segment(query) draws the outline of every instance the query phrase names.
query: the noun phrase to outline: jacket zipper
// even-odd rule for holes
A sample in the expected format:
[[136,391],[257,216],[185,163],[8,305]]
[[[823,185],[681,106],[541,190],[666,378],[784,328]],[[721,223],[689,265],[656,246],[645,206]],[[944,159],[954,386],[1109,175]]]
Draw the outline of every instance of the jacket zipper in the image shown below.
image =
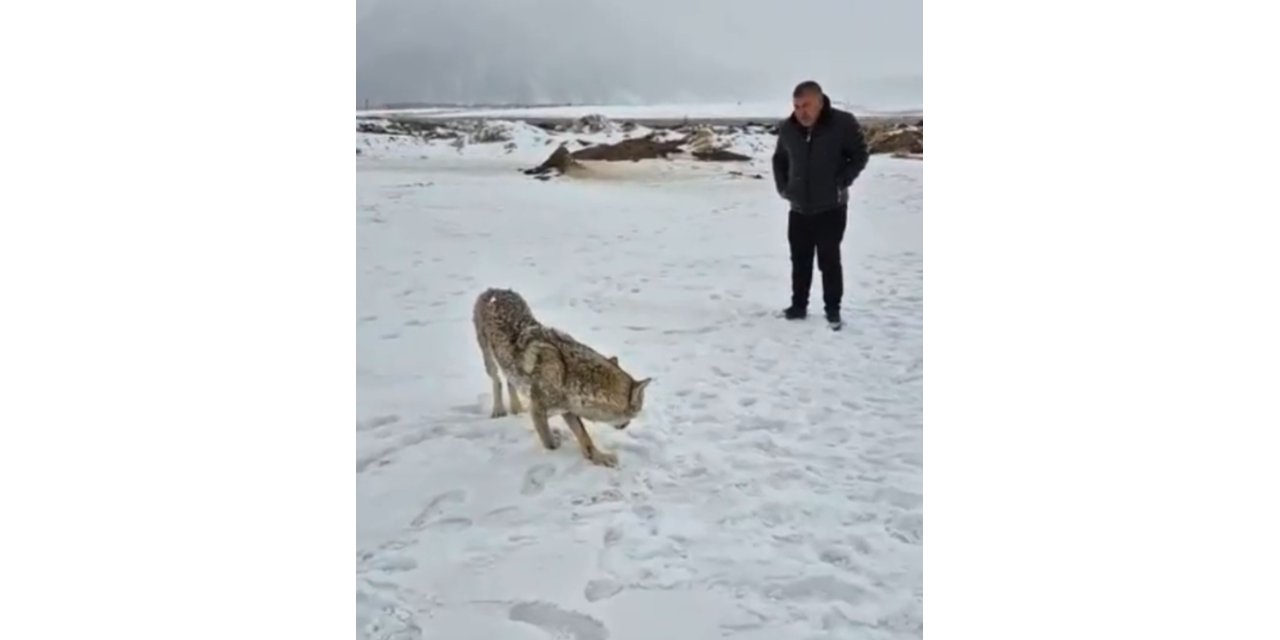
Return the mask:
[[[814,129],[817,123],[815,121],[814,125],[808,128],[806,136],[806,169],[812,175],[811,158],[811,151],[812,147],[811,143]],[[809,180],[806,180],[805,204],[811,203],[811,184]]]

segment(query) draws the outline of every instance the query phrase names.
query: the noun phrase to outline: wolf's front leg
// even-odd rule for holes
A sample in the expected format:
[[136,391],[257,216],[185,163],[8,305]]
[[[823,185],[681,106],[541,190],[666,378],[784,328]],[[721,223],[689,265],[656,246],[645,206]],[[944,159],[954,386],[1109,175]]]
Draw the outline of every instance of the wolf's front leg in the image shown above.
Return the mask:
[[530,414],[536,431],[541,442],[546,449],[551,450],[558,448],[560,441],[559,436],[551,430],[545,405],[540,400],[538,394],[534,393],[530,400]]
[[594,464],[610,467],[615,467],[617,463],[617,458],[616,454],[602,451],[595,447],[582,421],[577,415],[570,413],[563,413],[563,418],[578,441],[583,456]]

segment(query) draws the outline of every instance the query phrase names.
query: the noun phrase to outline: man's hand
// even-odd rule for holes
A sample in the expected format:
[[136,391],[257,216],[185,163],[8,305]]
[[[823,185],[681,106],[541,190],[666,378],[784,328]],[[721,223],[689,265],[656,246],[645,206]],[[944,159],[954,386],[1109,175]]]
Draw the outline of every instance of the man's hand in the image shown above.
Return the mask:
[[847,205],[849,195],[847,187],[842,187],[838,189],[838,193],[837,200],[840,205]]

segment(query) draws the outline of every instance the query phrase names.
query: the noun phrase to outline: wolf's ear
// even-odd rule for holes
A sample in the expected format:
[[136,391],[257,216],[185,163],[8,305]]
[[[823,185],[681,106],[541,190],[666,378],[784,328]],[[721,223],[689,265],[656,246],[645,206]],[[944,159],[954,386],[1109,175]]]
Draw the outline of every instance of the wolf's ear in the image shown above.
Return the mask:
[[641,406],[643,402],[645,388],[654,378],[646,378],[635,383],[632,388],[630,394],[630,402],[631,406],[636,407]]
[[608,361],[615,365],[619,364],[618,363],[618,358],[615,356],[609,356]]

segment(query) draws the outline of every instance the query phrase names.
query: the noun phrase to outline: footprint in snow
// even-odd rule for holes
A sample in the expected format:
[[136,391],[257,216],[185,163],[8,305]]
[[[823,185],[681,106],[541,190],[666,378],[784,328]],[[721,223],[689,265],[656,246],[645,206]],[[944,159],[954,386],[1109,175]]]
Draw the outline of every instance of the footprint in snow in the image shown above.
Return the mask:
[[370,569],[391,573],[410,571],[414,569],[418,566],[416,561],[412,558],[405,556],[391,556],[378,559],[370,563]]
[[622,591],[622,585],[613,580],[605,579],[591,580],[584,588],[584,598],[589,602],[594,602],[610,598]]
[[592,617],[578,612],[566,610],[547,602],[520,602],[512,606],[508,613],[509,619],[534,626],[548,633],[551,637],[569,640],[606,640],[609,636],[609,631],[603,623]]
[[411,521],[411,527],[417,530],[424,528],[434,516],[441,513],[446,505],[453,503],[460,503],[466,501],[466,492],[462,490],[451,490],[437,495],[430,499],[427,504],[419,514]]
[[367,420],[357,422],[357,431],[364,431],[377,429],[384,426],[396,423],[400,420],[400,416],[393,414],[376,416]]
[[448,518],[432,522],[427,525],[427,528],[445,532],[455,532],[464,530],[470,528],[474,522],[471,519],[463,517],[458,518]]
[[610,547],[614,545],[623,538],[623,529],[616,526],[614,526],[607,529],[603,537],[603,543],[605,547]]
[[539,463],[529,468],[525,474],[522,484],[521,493],[526,496],[535,495],[543,491],[547,481],[551,479],[556,473],[555,467],[549,463]]

